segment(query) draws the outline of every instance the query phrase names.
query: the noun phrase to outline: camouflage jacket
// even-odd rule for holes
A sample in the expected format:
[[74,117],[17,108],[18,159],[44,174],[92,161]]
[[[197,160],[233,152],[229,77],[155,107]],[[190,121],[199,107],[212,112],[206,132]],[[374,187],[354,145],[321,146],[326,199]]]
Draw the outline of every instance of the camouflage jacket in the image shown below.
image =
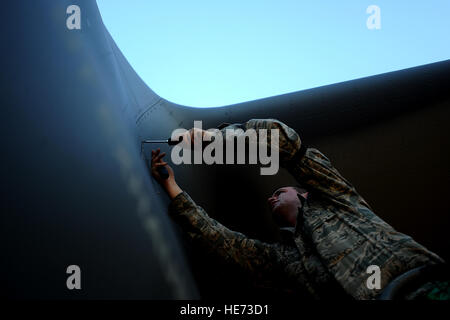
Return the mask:
[[[442,262],[442,259],[416,242],[410,237],[395,230],[391,226],[375,215],[368,203],[359,195],[355,189],[332,165],[329,159],[318,150],[304,146],[298,134],[283,123],[273,119],[253,119],[244,124],[235,124],[222,129],[239,127],[243,129],[279,129],[279,142],[280,162],[296,179],[300,184],[308,189],[309,195],[299,215],[296,228],[285,231],[288,235],[283,242],[271,244],[247,237],[241,233],[230,230],[212,218],[184,192],[173,199],[169,207],[169,213],[183,228],[192,240],[198,241],[227,260],[237,264],[254,275],[256,279],[280,279],[291,286],[293,290],[297,288],[307,290],[313,298],[323,298],[337,285],[348,295],[357,299],[375,299],[386,285],[395,277],[415,267]],[[366,269],[372,265],[379,266],[381,273],[381,289],[369,289],[367,285],[368,274]]]

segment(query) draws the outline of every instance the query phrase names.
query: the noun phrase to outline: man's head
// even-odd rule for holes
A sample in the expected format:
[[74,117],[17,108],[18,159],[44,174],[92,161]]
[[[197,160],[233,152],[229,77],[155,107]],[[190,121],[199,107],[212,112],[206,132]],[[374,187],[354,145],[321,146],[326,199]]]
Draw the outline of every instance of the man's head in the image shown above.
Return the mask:
[[282,227],[288,226],[293,227],[296,225],[297,217],[299,209],[303,206],[299,196],[306,200],[308,193],[303,187],[297,186],[296,187],[288,186],[277,189],[268,200],[268,202],[270,209],[277,224]]

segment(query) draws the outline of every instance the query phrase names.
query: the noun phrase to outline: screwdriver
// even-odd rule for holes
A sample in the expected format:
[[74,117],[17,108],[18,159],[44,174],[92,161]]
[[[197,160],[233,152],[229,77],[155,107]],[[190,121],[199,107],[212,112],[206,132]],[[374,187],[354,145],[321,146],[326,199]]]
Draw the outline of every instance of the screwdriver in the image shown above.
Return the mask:
[[[143,144],[148,143],[164,143],[170,145],[176,145],[181,142],[183,141],[183,137],[179,137],[178,141],[176,140],[171,140],[170,138],[166,140],[165,139],[161,140],[154,140],[156,139],[148,140],[142,140],[141,143],[141,155],[143,151]],[[169,176],[169,174],[166,168],[164,167],[160,167],[157,169],[162,179],[163,178],[165,181]],[[204,144],[206,145],[210,143],[209,141]],[[190,146],[193,147],[193,145]]]
[[183,139],[181,136],[178,141],[176,140],[171,140],[170,138],[166,140],[143,140],[142,143],[167,143],[169,145],[175,145],[181,142]]
[[[175,145],[181,142],[183,139],[181,136],[178,141],[176,140],[171,140],[170,138],[166,140],[142,140],[141,143],[141,155],[143,151],[143,145],[146,143],[164,143],[170,145]],[[161,177],[161,178],[165,180],[168,179],[169,175],[169,174],[166,168],[164,167],[159,167],[157,170]]]

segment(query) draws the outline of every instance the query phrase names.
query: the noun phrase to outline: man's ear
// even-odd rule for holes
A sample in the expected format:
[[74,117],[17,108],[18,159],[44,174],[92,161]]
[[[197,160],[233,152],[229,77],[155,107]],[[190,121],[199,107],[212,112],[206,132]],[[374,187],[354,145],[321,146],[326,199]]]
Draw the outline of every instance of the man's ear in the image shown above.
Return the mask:
[[306,200],[308,197],[309,192],[304,192],[306,193],[302,193],[301,196],[305,198]]

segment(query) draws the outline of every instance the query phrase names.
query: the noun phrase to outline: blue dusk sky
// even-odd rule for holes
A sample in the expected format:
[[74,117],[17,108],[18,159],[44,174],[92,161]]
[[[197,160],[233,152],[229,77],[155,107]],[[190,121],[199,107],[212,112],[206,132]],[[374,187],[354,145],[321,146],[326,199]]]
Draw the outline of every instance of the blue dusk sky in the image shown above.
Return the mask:
[[[450,0],[405,1],[319,0],[311,1],[289,0],[229,0],[225,1],[205,0],[178,1],[134,0],[97,0],[104,23],[129,62],[149,87],[162,97],[172,102],[193,107],[213,107],[233,104],[350,80],[450,59]],[[367,8],[372,5],[379,7],[379,29],[369,29],[367,22],[376,11],[367,12]]]

